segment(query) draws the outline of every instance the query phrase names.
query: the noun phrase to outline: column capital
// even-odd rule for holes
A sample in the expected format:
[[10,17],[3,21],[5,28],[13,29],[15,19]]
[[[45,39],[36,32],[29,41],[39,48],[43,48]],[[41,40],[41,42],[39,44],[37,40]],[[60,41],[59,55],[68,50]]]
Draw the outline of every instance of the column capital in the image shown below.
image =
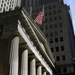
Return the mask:
[[21,53],[26,50],[29,50],[27,48],[27,44],[25,43],[21,43],[19,44],[20,50]]
[[36,59],[36,57],[34,53],[30,54],[27,56],[31,59]]
[[45,72],[47,71],[46,68],[43,67],[42,69],[44,73]]
[[42,66],[41,62],[40,61],[36,61],[37,68],[38,66]]
[[9,38],[12,39],[15,37],[19,37],[18,33],[12,33]]

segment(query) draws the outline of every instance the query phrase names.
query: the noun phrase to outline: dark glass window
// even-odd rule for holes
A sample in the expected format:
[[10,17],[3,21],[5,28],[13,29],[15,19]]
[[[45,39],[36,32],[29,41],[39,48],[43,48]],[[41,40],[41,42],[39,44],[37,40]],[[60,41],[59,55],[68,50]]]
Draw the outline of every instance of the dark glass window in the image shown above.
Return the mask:
[[64,62],[65,58],[65,55],[62,55],[62,59]]
[[51,48],[51,51],[54,52],[54,48]]
[[49,12],[49,15],[52,15],[52,12]]
[[57,17],[54,17],[54,20],[57,20]]
[[64,46],[61,46],[61,51],[64,51]]
[[33,14],[32,16],[33,20],[35,17]]
[[52,21],[52,18],[49,18],[49,21]]
[[43,27],[40,27],[41,30],[43,30]]
[[58,13],[61,13],[61,10],[58,10]]
[[55,30],[55,36],[59,35],[58,34],[57,30],[56,32]]
[[55,42],[58,42],[58,38],[55,38]]
[[56,8],[56,5],[53,5],[53,8]]
[[63,69],[64,74],[65,73],[67,72],[67,68],[65,66]]
[[62,30],[60,30],[60,33],[62,33]]
[[59,15],[59,19],[62,19],[61,15],[60,17]]
[[62,27],[62,23],[59,23],[59,26]]
[[45,36],[48,37],[48,34],[46,32]]
[[56,11],[53,11],[54,14],[56,14]]
[[50,36],[52,37],[53,36],[53,32],[50,32]]
[[45,10],[47,10],[47,7],[45,7]]
[[36,12],[39,12],[38,8],[37,10],[36,8]]
[[62,42],[63,41],[63,37],[60,37],[60,41]]
[[48,19],[46,17],[45,22],[48,22]]
[[59,61],[60,61],[60,57],[58,56],[56,56],[56,60]]
[[51,38],[50,41],[50,43],[53,43],[53,38]]
[[47,13],[45,13],[45,16],[47,16]]
[[49,6],[49,9],[51,9],[51,6]]
[[50,25],[51,30],[53,27],[53,25]]
[[61,68],[58,68],[58,72],[61,73]]
[[57,53],[59,51],[59,47],[58,47],[55,48]]
[[57,28],[57,23],[56,24],[55,22],[54,27]]
[[45,27],[46,31],[48,28],[47,24]]

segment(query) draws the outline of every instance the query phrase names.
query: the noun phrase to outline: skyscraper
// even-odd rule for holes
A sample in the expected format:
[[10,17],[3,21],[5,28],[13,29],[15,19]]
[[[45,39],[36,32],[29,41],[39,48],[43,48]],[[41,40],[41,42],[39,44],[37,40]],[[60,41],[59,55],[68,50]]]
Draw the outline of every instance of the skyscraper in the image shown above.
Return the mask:
[[[75,54],[74,41],[74,34],[73,29],[71,16],[70,11],[70,7],[65,4],[64,4],[63,0],[40,0],[38,4],[39,5],[33,5],[32,10],[32,17],[34,20],[36,16],[42,7],[44,3],[45,9],[45,23],[42,24],[44,25],[39,26],[41,25],[38,25],[42,31],[43,31],[46,36],[51,48],[51,50],[53,54],[55,59],[56,59],[56,63],[59,69],[59,72],[62,74],[66,74],[66,75],[70,74],[70,75],[74,74],[73,58],[75,58]],[[27,7],[27,11],[29,11],[28,9]],[[36,1],[32,2],[35,3],[35,2]],[[32,3],[31,4],[32,6]]]

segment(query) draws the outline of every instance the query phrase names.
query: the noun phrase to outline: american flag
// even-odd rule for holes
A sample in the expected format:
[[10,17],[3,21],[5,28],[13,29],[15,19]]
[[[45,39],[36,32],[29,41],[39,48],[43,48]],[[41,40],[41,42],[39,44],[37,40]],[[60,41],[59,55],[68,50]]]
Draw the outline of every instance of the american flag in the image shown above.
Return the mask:
[[44,8],[42,8],[42,9],[34,20],[35,22],[41,25],[42,25],[42,21],[44,16]]

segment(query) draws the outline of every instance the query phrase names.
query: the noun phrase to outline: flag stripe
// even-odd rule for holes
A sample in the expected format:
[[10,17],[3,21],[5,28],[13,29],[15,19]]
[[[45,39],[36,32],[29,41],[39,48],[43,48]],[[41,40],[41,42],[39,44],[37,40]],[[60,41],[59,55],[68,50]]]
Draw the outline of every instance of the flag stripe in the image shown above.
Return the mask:
[[41,25],[42,25],[42,21],[44,16],[44,9],[41,10],[43,11],[40,11],[36,18],[34,20],[35,22]]

